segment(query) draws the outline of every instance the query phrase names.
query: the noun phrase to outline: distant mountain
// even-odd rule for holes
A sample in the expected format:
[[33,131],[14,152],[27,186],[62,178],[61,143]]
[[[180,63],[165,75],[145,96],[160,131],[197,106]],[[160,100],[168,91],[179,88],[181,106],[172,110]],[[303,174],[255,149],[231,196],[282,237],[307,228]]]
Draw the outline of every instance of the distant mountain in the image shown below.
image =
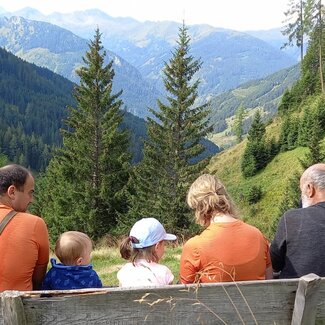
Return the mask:
[[[10,18],[0,17],[0,45],[16,55],[30,62],[47,68],[66,77],[72,81],[79,82],[78,77],[75,73],[75,70],[82,65],[82,57],[88,49],[87,41],[60,27],[44,22],[28,20],[20,17],[14,16]],[[161,96],[157,90],[142,78],[141,74],[131,65],[123,59],[112,52],[107,51],[107,60],[113,60],[115,73],[114,86],[115,93],[123,88],[122,98],[127,110],[139,116],[147,116],[147,106],[155,107],[157,98]],[[29,10],[34,15],[38,14],[35,10]]]
[[[250,31],[246,31],[246,33],[252,36],[260,39],[278,49],[281,49],[286,42],[288,41],[288,37],[283,35],[281,31],[284,28],[275,28],[268,30]],[[300,59],[300,50],[298,47],[294,46],[289,46],[287,47],[282,49],[282,51],[294,59],[294,60],[299,61]]]
[[275,115],[282,96],[285,90],[298,80],[300,73],[300,67],[297,63],[295,66],[281,70],[265,78],[245,83],[233,90],[223,93],[210,100],[212,109],[211,120],[214,126],[214,132],[217,133],[226,130],[229,126],[226,121],[226,120],[235,115],[236,111],[240,105],[243,105],[247,112],[260,107],[264,113],[263,114],[264,120],[269,119]]
[[[55,13],[47,16],[28,8],[15,13],[31,19],[36,19],[50,22],[68,29],[81,37],[88,38],[92,36],[94,28],[98,26],[103,34],[103,45],[119,55],[138,68],[144,78],[160,91],[164,92],[161,76],[164,64],[171,56],[171,51],[175,45],[180,24],[171,21],[155,22],[146,21],[142,23],[130,18],[114,18],[98,10],[92,10],[82,11],[65,14]],[[225,29],[216,28],[206,25],[194,25],[189,27],[189,32],[192,38],[191,46],[193,55],[203,60],[203,66],[197,77],[201,78],[202,82],[199,91],[203,98],[208,99],[212,96],[236,87],[242,83],[264,77],[272,73],[293,65],[297,62],[278,48],[247,34]]]

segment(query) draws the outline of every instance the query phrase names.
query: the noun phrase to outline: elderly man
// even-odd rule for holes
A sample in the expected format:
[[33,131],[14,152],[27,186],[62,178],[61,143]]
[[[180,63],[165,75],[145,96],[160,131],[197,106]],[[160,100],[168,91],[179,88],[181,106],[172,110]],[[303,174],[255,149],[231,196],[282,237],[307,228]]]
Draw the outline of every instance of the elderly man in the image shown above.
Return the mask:
[[315,164],[307,169],[301,177],[300,184],[302,204],[303,208],[290,210],[285,213],[280,220],[276,234],[270,248],[271,259],[274,271],[280,272],[280,278],[293,278],[300,277],[309,273],[315,273],[320,276],[325,276],[325,179],[325,164]]
[[9,290],[28,290],[39,289],[46,271],[49,258],[49,244],[47,227],[43,219],[25,212],[33,199],[34,187],[34,179],[31,173],[26,169],[18,165],[13,164],[0,168],[0,264],[0,291]]

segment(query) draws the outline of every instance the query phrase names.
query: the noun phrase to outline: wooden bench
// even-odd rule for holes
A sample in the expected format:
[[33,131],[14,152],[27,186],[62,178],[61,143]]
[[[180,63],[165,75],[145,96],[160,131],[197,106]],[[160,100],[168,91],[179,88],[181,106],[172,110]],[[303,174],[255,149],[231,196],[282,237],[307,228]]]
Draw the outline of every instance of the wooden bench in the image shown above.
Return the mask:
[[35,291],[31,292],[7,291],[1,293],[0,318],[0,324],[10,325],[49,324],[112,324],[116,325],[129,324],[207,324],[300,324],[308,325],[315,324],[325,324],[325,278],[320,278],[312,273],[299,279],[255,281],[193,285],[175,285],[151,288],[128,289],[120,288],[86,289],[63,291]]

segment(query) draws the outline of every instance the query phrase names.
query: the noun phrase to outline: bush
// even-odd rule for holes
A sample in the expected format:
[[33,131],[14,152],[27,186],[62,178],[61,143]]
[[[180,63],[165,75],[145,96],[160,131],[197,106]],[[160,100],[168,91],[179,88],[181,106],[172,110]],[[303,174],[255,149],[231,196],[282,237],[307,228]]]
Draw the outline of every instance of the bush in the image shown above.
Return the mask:
[[246,201],[250,204],[254,204],[258,202],[261,199],[262,195],[262,191],[261,186],[258,186],[254,185],[247,191],[246,196]]

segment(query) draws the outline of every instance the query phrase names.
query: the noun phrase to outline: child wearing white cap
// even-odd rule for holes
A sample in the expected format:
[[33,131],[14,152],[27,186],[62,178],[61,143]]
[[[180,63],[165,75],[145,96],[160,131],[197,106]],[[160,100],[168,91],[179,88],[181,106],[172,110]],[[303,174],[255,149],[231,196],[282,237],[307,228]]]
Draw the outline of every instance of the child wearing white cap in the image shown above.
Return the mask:
[[123,258],[130,261],[121,268],[117,274],[120,287],[156,286],[172,284],[174,277],[169,268],[158,263],[164,253],[164,240],[176,240],[176,236],[172,234],[167,234],[164,228],[160,222],[154,218],[143,218],[135,223],[131,229],[129,237],[124,239],[120,246],[120,253]]

